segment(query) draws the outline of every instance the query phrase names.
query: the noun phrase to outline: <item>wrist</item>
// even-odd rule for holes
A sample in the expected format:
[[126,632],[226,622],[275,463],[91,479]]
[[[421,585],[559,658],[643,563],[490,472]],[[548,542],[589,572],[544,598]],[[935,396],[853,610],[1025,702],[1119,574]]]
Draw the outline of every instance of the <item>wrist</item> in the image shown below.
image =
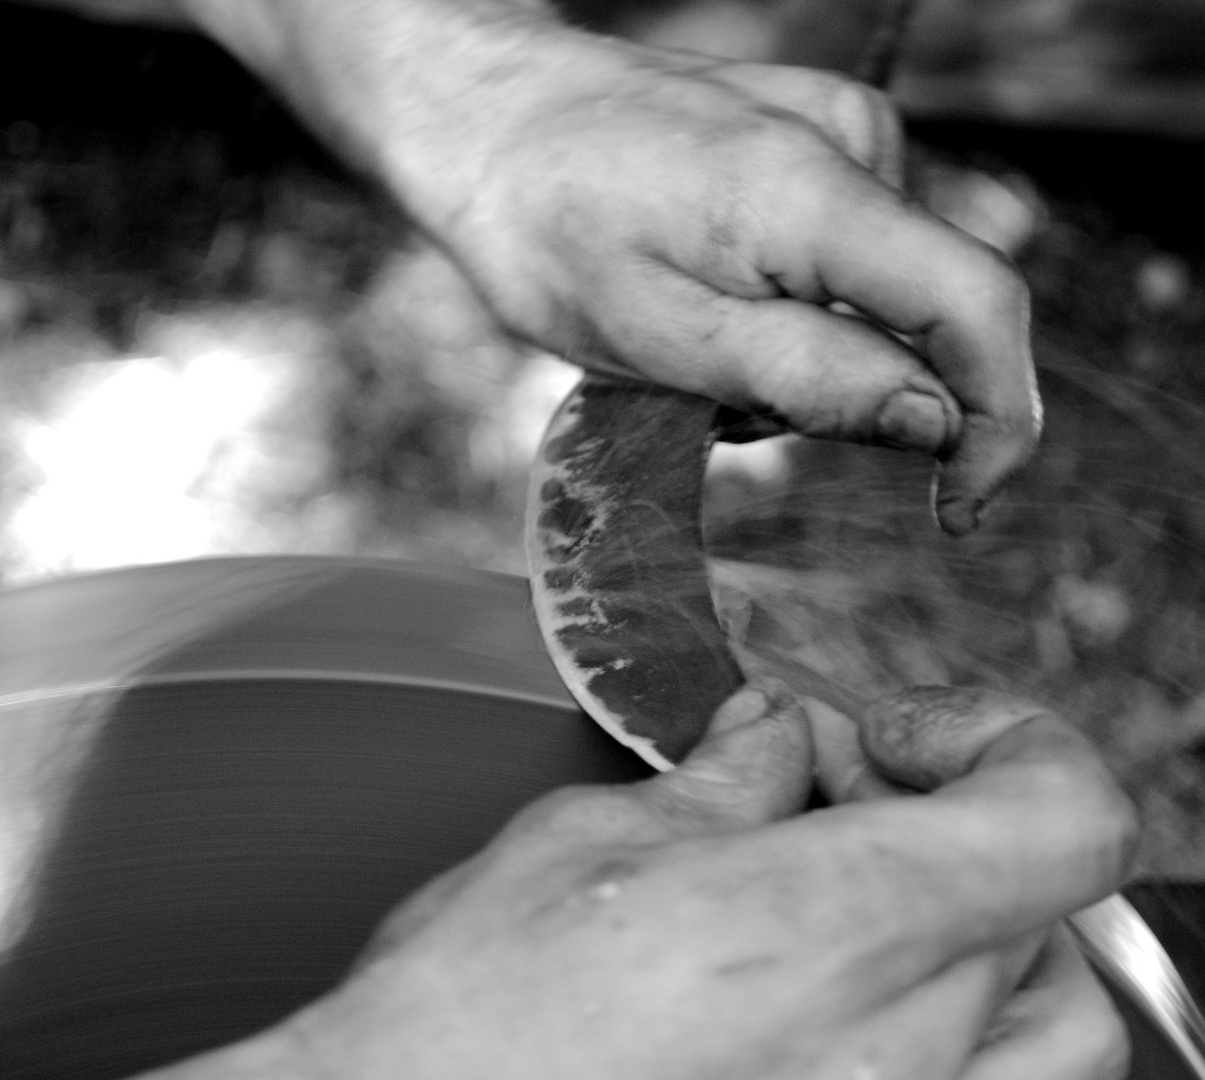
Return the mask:
[[421,223],[438,236],[464,211],[488,173],[492,145],[529,110],[537,107],[557,69],[571,67],[572,42],[591,38],[558,22],[543,0],[347,0],[339,5],[320,0],[182,0],[191,19],[277,88],[309,123],[361,167],[384,181]]

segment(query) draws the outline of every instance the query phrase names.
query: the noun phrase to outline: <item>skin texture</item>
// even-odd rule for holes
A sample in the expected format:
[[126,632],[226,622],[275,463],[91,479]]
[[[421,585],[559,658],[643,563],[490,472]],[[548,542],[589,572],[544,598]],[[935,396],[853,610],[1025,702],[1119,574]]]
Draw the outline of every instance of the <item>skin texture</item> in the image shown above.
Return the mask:
[[[944,770],[931,795],[899,794],[872,757],[883,726],[861,733],[841,715],[772,686],[740,691],[716,715],[707,738],[677,770],[635,785],[562,790],[524,810],[481,854],[431,884],[392,914],[345,984],[280,1027],[250,1042],[156,1075],[158,1080],[227,1076],[583,1078],[885,1080],[1113,1080],[1125,1074],[1126,1044],[1121,1024],[1058,919],[1114,891],[1125,876],[1136,828],[1131,809],[1081,735],[1049,713],[996,695],[967,697],[952,732],[948,703],[897,702],[909,738],[891,741],[891,769]],[[799,817],[813,768],[831,793],[854,801]]]
[[191,17],[276,85],[316,129],[391,188],[512,333],[586,366],[633,374],[781,418],[807,434],[916,448],[940,458],[936,513],[948,532],[973,529],[983,504],[1032,449],[1041,423],[1028,342],[1028,295],[1014,270],[996,253],[903,200],[895,189],[901,139],[884,98],[839,76],[780,66],[730,62],[588,34],[561,24],[535,0],[186,0]]

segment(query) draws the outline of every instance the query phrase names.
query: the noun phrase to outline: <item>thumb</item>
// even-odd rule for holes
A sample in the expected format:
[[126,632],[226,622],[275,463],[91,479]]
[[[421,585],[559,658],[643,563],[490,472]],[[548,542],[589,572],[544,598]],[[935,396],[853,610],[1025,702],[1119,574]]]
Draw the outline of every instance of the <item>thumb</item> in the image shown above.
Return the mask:
[[782,682],[762,678],[738,691],[717,710],[702,742],[673,770],[633,786],[636,794],[678,834],[692,835],[747,829],[798,813],[811,792],[812,748],[807,718],[801,703]]
[[971,772],[985,753],[1007,732],[1038,717],[1049,716],[1048,710],[1031,701],[986,688],[962,688],[943,686],[914,686],[870,704],[862,718],[859,732],[862,749],[886,778],[916,789],[928,792]]

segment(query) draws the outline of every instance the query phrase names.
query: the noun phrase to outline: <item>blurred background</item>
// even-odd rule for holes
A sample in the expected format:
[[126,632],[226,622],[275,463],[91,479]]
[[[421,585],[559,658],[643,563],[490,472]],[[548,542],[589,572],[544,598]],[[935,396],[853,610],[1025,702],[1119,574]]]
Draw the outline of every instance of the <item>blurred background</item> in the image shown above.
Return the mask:
[[[341,552],[444,562],[522,573],[521,512],[526,472],[546,419],[577,375],[560,361],[509,341],[388,197],[332,160],[238,65],[208,43],[174,28],[87,21],[44,7],[0,2],[0,582],[218,553]],[[714,455],[706,524],[721,605],[735,636],[753,617],[771,619],[787,651],[871,692],[903,682],[979,681],[1054,702],[1094,735],[1139,798],[1149,825],[1144,867],[1177,876],[1205,876],[1205,294],[1201,195],[1205,172],[1205,5],[1196,0],[922,0],[904,42],[895,91],[912,134],[910,182],[917,199],[1016,258],[1034,293],[1036,350],[1049,417],[1042,452],[973,539],[944,539],[928,519],[926,463],[889,453],[784,438]],[[732,56],[847,66],[878,15],[876,0],[571,1],[568,16],[587,25]],[[127,17],[138,3],[112,0],[111,13]]]

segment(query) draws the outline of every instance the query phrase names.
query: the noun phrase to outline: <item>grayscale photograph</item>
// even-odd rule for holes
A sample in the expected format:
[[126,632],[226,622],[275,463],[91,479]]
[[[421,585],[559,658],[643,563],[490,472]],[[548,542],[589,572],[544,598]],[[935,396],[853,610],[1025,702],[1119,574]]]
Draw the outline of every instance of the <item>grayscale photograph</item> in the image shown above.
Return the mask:
[[0,0],[0,1080],[1205,1080],[1205,0]]

